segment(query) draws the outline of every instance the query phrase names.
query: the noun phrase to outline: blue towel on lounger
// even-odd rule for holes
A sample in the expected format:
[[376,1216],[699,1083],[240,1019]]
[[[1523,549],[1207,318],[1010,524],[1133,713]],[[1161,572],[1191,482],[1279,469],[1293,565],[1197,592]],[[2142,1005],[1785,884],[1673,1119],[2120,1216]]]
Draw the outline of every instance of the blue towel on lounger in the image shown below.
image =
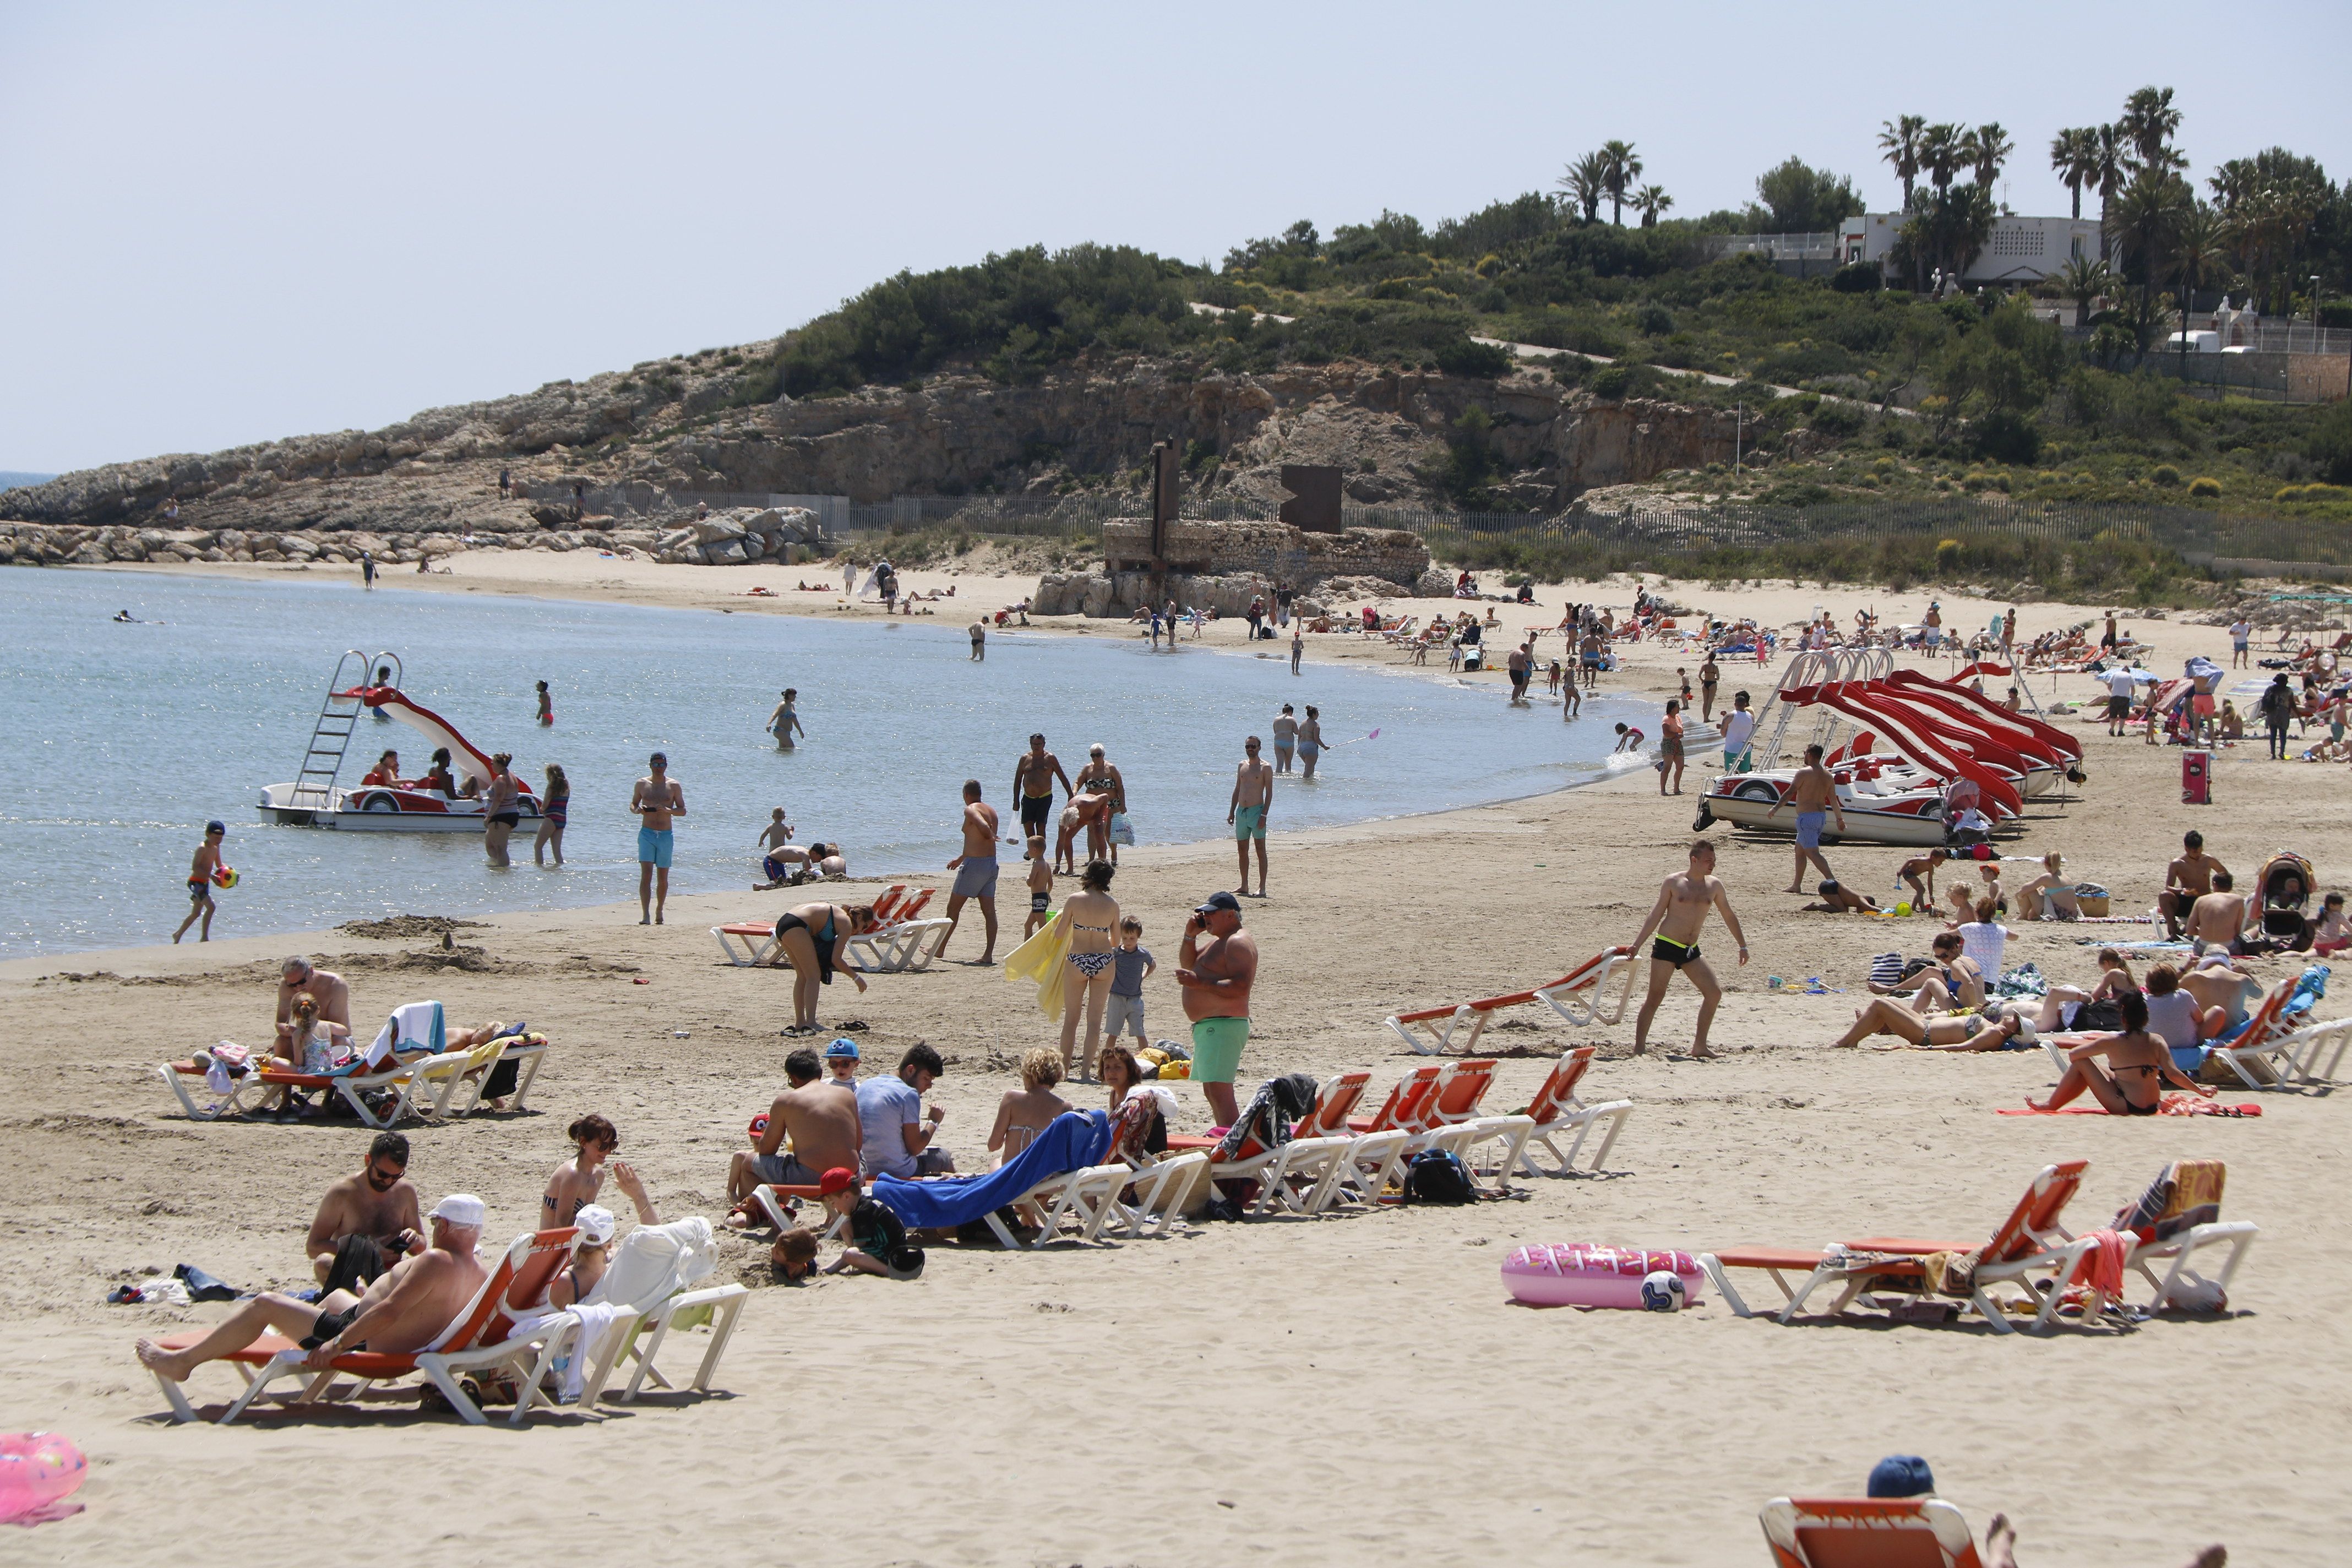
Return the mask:
[[872,1194],[890,1208],[909,1229],[954,1228],[1006,1205],[1047,1177],[1101,1163],[1109,1148],[1111,1127],[1106,1111],[1064,1112],[1048,1124],[1022,1153],[1004,1165],[984,1174],[911,1180],[878,1175],[872,1184]]

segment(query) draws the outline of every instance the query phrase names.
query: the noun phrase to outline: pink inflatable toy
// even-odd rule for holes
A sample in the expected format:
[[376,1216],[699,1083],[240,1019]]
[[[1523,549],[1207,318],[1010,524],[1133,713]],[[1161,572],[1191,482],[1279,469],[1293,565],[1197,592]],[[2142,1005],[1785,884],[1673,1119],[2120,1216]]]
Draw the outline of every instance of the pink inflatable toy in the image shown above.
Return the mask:
[[87,1459],[70,1440],[55,1433],[0,1434],[0,1522],[22,1522],[37,1519],[55,1503],[77,1490],[87,1478]]
[[1688,1305],[1699,1302],[1705,1277],[1696,1258],[1688,1253],[1568,1244],[1530,1246],[1515,1249],[1500,1267],[1504,1283],[1517,1300],[1539,1306],[1579,1306],[1641,1310],[1643,1279],[1653,1271],[1670,1270],[1683,1279]]

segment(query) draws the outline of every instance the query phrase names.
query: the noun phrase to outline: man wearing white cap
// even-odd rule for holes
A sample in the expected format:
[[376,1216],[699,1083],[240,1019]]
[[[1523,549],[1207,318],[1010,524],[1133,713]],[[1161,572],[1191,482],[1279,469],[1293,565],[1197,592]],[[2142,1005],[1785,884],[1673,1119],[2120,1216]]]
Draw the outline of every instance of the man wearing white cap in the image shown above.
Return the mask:
[[137,1342],[135,1351],[142,1363],[173,1382],[184,1381],[198,1363],[242,1351],[272,1329],[297,1341],[310,1352],[306,1364],[323,1371],[339,1354],[362,1349],[399,1354],[425,1349],[466,1309],[484,1282],[485,1272],[475,1254],[487,1212],[480,1197],[461,1193],[444,1197],[429,1214],[431,1245],[391,1268],[359,1297],[338,1289],[314,1304],[271,1291],[242,1304],[216,1327],[185,1350],[169,1351],[144,1338]]

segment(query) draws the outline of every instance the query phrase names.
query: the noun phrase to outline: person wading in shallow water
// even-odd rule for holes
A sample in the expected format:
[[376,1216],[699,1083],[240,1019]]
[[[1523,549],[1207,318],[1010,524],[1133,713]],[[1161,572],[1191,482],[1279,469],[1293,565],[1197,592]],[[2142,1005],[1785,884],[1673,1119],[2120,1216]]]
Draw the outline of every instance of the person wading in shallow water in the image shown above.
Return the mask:
[[1657,934],[1651,954],[1648,992],[1636,1019],[1634,1052],[1644,1053],[1649,1028],[1675,973],[1680,970],[1699,992],[1702,999],[1696,1028],[1692,1057],[1713,1057],[1706,1037],[1723,992],[1700,952],[1697,940],[1710,909],[1718,910],[1738,947],[1738,963],[1744,966],[1749,958],[1742,930],[1722,882],[1714,875],[1717,850],[1704,839],[1690,847],[1687,871],[1666,879],[1652,911],[1631,945],[1636,962],[1643,943]]

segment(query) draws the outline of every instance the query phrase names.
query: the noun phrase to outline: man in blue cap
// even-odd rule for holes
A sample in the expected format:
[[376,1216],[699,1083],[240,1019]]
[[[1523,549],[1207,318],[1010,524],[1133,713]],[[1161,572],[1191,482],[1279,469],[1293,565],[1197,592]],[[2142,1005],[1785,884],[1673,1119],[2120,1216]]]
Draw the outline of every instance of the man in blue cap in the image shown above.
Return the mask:
[[1935,1489],[1932,1474],[1927,1460],[1917,1456],[1894,1455],[1881,1459],[1874,1468],[1868,1479],[1867,1496],[1874,1500],[1889,1500],[1931,1495]]
[[1233,1087],[1250,1027],[1250,997],[1260,955],[1254,938],[1243,931],[1241,904],[1234,893],[1220,889],[1197,908],[1184,928],[1176,975],[1192,1035],[1192,1080],[1200,1084],[1217,1125],[1231,1126],[1238,1110]]

